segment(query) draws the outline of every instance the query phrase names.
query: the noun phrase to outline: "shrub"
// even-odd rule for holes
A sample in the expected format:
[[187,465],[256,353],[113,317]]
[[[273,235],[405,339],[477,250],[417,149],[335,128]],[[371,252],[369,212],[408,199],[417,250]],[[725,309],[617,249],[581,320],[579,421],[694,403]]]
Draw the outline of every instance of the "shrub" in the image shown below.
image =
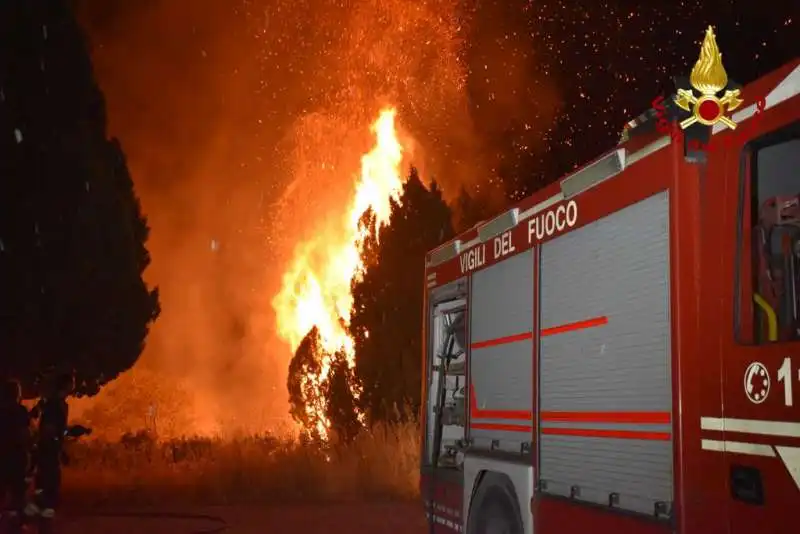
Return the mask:
[[291,501],[319,501],[365,499],[412,499],[417,497],[419,441],[417,423],[379,424],[359,433],[350,443],[333,446],[302,442],[296,439],[262,435],[228,440],[196,437],[159,442],[145,432],[126,435],[114,443],[95,440],[70,444],[68,450],[71,462],[64,472],[64,500],[76,506],[169,506],[268,503]]

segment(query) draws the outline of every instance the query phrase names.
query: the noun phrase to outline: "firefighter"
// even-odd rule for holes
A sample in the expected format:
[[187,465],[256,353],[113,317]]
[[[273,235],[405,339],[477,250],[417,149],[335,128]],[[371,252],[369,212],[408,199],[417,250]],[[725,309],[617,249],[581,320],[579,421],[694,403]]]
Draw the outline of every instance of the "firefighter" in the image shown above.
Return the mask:
[[61,480],[61,464],[64,453],[63,444],[69,430],[67,425],[68,415],[67,397],[74,390],[74,378],[72,374],[63,373],[48,377],[45,381],[42,398],[33,410],[34,416],[39,418],[38,431],[32,466],[35,471],[35,488],[34,499],[25,507],[25,515],[30,518],[38,516],[44,520],[53,519],[58,502]]
[[19,383],[15,380],[7,380],[3,382],[0,403],[0,433],[3,437],[0,441],[0,499],[4,504],[4,513],[7,517],[12,532],[17,532],[20,527],[21,514],[24,508],[27,485],[26,480],[29,459],[28,454],[30,443],[30,420],[28,411],[21,403],[21,389]]

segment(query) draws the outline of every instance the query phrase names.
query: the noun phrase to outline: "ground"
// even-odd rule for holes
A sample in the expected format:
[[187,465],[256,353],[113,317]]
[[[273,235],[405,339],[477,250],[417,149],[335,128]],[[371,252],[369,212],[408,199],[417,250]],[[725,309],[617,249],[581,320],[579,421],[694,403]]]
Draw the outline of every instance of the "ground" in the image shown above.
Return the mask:
[[[350,503],[333,505],[285,505],[261,508],[255,507],[218,507],[209,509],[169,511],[178,515],[182,513],[209,516],[204,520],[166,517],[165,512],[142,512],[146,514],[161,515],[163,517],[90,517],[65,511],[58,529],[58,534],[142,534],[209,534],[213,533],[236,534],[340,534],[344,532],[351,534],[424,534],[427,530],[421,503]],[[229,528],[220,531],[220,524],[213,521],[213,517],[223,519]]]

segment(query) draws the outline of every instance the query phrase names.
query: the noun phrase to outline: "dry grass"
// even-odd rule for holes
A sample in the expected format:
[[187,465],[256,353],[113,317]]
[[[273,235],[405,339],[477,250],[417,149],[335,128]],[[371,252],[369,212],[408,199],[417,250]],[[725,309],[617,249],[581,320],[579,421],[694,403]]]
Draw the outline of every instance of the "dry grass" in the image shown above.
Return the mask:
[[350,445],[325,449],[317,445],[260,436],[230,440],[196,438],[159,443],[146,439],[135,442],[104,443],[99,441],[70,444],[69,451],[71,463],[64,471],[64,501],[79,506],[174,506],[285,502],[295,500],[343,500],[373,498],[411,499],[417,496],[419,443],[417,424],[379,425],[362,433]]

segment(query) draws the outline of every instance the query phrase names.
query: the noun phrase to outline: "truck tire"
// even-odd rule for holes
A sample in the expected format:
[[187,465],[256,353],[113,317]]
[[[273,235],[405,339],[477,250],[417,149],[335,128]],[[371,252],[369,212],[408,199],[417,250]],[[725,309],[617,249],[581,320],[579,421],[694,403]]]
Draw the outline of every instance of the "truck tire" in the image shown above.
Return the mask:
[[524,534],[524,529],[512,489],[506,488],[505,484],[499,485],[492,484],[485,488],[481,488],[476,494],[475,511],[470,514],[469,525],[467,534]]
[[476,534],[522,534],[522,529],[521,525],[516,524],[513,516],[506,507],[494,503],[487,507],[485,511],[482,515],[482,520]]

